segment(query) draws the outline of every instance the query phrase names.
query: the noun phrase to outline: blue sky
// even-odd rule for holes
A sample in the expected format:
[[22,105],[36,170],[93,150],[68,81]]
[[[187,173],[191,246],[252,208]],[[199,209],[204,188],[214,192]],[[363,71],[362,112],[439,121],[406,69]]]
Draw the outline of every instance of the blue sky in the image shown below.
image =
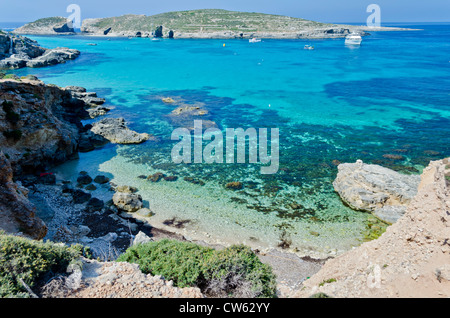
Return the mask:
[[150,15],[163,12],[207,8],[218,8],[230,10],[269,13],[286,15],[324,22],[365,22],[369,14],[365,11],[368,5],[373,3],[380,5],[382,23],[395,22],[450,22],[450,0],[340,0],[208,0],[160,0],[156,1],[140,0],[108,0],[0,0],[0,22],[26,22],[33,21],[39,18],[53,16],[67,16],[66,7],[70,4],[78,4],[82,11],[82,19],[89,18],[115,16],[129,13]]

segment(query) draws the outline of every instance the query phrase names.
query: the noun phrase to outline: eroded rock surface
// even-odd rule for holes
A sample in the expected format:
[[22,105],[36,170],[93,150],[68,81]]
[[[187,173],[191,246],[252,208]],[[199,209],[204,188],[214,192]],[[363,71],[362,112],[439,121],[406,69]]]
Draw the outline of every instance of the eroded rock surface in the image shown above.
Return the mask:
[[364,164],[361,160],[354,163],[346,163],[338,165],[338,173],[337,177],[333,183],[334,188],[339,194],[342,200],[352,208],[358,210],[370,212],[386,222],[393,223],[404,214],[407,206],[417,193],[417,189],[420,181],[420,176],[416,175],[404,175],[387,168],[376,165]]

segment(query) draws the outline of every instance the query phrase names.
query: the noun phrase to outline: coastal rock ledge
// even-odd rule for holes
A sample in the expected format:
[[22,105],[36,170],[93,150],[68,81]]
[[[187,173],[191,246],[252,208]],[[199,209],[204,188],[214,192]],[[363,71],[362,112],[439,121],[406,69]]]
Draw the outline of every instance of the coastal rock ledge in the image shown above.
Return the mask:
[[320,271],[304,282],[296,297],[326,296],[341,298],[360,298],[364,297],[373,298],[450,298],[450,268],[449,264],[450,254],[450,179],[450,158],[437,161],[432,161],[423,172],[417,194],[410,203],[404,216],[391,226],[377,239],[363,244],[333,259],[327,261]]
[[377,165],[364,164],[360,159],[355,163],[346,163],[338,165],[338,173],[337,177],[333,183],[334,188],[344,202],[349,205],[352,209],[363,211],[370,212],[380,219],[391,224],[397,221],[405,212],[408,205],[417,193],[418,186],[420,181],[420,176],[416,175],[404,175],[390,169]]
[[138,133],[129,129],[127,126],[124,118],[105,118],[93,124],[91,131],[94,133],[102,136],[108,140],[113,143],[124,144],[138,144],[150,139],[150,135],[146,133]]

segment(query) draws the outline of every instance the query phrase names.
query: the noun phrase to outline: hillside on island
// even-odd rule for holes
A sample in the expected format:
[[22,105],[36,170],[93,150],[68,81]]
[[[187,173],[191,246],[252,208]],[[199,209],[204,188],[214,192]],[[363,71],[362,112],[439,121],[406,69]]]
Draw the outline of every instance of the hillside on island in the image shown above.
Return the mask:
[[62,17],[50,17],[48,18],[43,18],[27,24],[13,31],[13,33],[20,34],[74,34],[74,29],[68,26],[66,18]]
[[[285,16],[250,12],[241,12],[218,9],[204,9],[200,10],[178,11],[159,14],[150,16],[142,15],[126,15],[115,17],[92,19],[84,19],[81,28],[82,33],[93,35],[124,36],[150,37],[154,35],[158,37],[192,38],[248,38],[256,36],[267,38],[319,38],[342,37],[354,31],[363,31],[371,28],[363,26],[342,25],[323,23]],[[22,34],[33,33],[48,30],[48,22],[52,18],[47,18],[30,23],[14,31]],[[55,27],[50,31],[61,29],[61,20],[56,18]],[[376,30],[395,30],[391,28],[379,28]]]

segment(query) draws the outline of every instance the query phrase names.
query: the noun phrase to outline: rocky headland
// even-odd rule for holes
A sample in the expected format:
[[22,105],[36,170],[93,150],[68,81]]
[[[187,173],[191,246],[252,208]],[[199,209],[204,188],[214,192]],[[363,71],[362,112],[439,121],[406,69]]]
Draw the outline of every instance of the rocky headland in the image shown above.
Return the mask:
[[333,259],[328,260],[319,272],[306,281],[296,297],[320,297],[359,298],[364,297],[399,298],[408,297],[421,298],[425,297],[440,298],[448,298],[450,294],[450,268],[449,264],[450,254],[450,158],[431,162],[422,174],[417,193],[406,208],[406,212],[378,239],[364,244]]
[[23,36],[3,33],[0,30],[0,69],[17,69],[25,67],[29,67],[33,68],[49,66],[64,63],[67,61],[76,59],[81,54],[78,50],[63,48],[47,49],[42,47],[35,41]]
[[[241,38],[246,39],[255,37],[262,38],[284,39],[311,38],[335,38],[344,37],[353,32],[357,32],[363,35],[368,35],[367,31],[391,31],[406,30],[402,28],[372,27],[323,23],[285,16],[248,12],[241,12],[216,9],[196,10],[170,12],[150,16],[140,15],[126,15],[108,18],[84,19],[81,28],[81,33],[86,35],[103,36],[174,38],[219,39],[226,39]],[[15,30],[16,34],[60,34],[59,30],[66,30],[60,26],[65,22],[63,18],[51,18],[41,19]]]
[[18,34],[35,34],[58,35],[71,35],[76,33],[73,27],[67,19],[63,17],[51,17],[49,18],[43,18],[27,24],[13,31],[13,33]]
[[[51,169],[55,166],[71,159],[77,158],[79,151],[89,151],[104,145],[110,141],[91,131],[92,125],[82,125],[81,120],[92,117],[89,111],[106,100],[96,97],[96,93],[88,92],[83,88],[77,87],[60,88],[54,85],[44,83],[35,77],[29,76],[25,78],[0,79],[0,137],[1,153],[0,158],[1,190],[0,199],[3,203],[0,212],[1,223],[0,227],[10,233],[19,233],[35,239],[41,239],[47,235],[47,226],[36,215],[36,206],[28,200],[28,196],[34,197],[38,195],[40,187],[58,186],[61,191],[70,192],[68,185],[58,182]],[[80,200],[84,197],[83,192],[74,190],[74,201]],[[94,200],[89,203],[91,208],[104,206],[98,202]],[[127,130],[131,139],[137,133]],[[122,141],[131,142],[126,136],[121,135]],[[95,180],[100,184],[104,183],[100,178]]]

